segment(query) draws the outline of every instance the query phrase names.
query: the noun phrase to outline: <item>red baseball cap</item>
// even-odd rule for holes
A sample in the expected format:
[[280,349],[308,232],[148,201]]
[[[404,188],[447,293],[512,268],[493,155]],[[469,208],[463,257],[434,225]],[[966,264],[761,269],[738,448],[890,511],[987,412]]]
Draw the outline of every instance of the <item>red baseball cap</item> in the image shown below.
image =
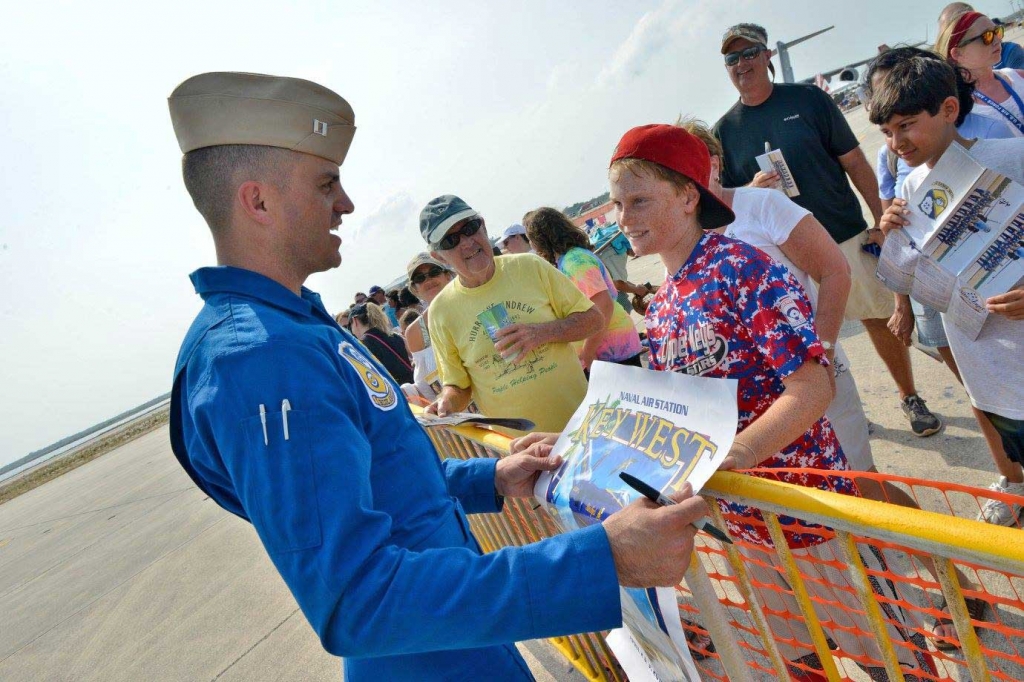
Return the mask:
[[649,124],[631,129],[620,140],[611,159],[610,165],[623,158],[636,158],[652,162],[682,174],[695,183],[700,195],[700,212],[698,222],[703,229],[712,229],[732,223],[735,219],[734,213],[707,188],[710,178],[710,154],[706,146],[700,139],[678,126],[662,124]]

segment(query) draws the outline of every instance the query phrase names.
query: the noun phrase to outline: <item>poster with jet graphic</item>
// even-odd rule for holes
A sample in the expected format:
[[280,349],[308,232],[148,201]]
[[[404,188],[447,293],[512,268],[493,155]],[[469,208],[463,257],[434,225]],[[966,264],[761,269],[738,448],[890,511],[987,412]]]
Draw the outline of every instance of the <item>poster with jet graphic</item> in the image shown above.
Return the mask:
[[[596,361],[592,368],[588,394],[551,451],[564,459],[561,468],[540,476],[534,492],[562,529],[568,531],[599,523],[640,496],[618,477],[624,471],[665,493],[679,492],[687,481],[697,494],[724,459],[734,439],[738,417],[736,381],[648,370]],[[622,588],[623,627],[610,635],[608,641],[631,680],[700,680],[687,646],[673,589],[642,590]]]
[[997,172],[981,167],[959,144],[952,144],[908,201],[910,224],[903,229],[890,232],[883,247],[876,275],[887,287],[945,313],[952,322],[976,338],[988,316],[983,301],[994,295],[1004,293],[1024,278],[1024,244],[1021,226],[1024,221],[1024,187]]

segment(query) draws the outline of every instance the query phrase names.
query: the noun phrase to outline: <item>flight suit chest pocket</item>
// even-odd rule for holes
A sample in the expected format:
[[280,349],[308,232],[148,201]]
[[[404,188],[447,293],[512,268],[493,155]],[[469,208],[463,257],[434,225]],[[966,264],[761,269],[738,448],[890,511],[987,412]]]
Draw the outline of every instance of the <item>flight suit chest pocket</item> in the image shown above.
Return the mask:
[[243,420],[241,424],[247,443],[243,497],[248,512],[268,552],[272,554],[313,548],[320,545],[322,538],[318,499],[310,446],[309,415],[299,410],[289,410],[284,413],[277,411]]

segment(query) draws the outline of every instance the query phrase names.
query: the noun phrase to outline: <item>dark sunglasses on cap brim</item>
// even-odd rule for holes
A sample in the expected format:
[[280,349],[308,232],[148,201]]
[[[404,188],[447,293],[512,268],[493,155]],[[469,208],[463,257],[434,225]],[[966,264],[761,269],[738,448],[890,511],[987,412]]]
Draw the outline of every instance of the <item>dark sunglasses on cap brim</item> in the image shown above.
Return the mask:
[[984,46],[989,46],[994,42],[997,37],[1001,40],[1004,34],[1004,28],[1001,26],[997,26],[987,30],[975,37],[965,40],[960,43],[959,47],[963,47],[973,42],[980,40]]
[[418,271],[413,274],[410,279],[410,282],[415,285],[420,285],[428,279],[439,277],[447,271],[442,268],[437,266],[431,266],[430,268],[424,271]]
[[460,242],[462,237],[470,237],[476,234],[483,226],[483,220],[477,217],[467,220],[462,227],[446,235],[437,244],[435,248],[442,251],[454,249]]
[[765,46],[756,45],[738,51],[730,52],[724,55],[724,61],[726,66],[734,66],[739,63],[741,58],[745,61],[750,61],[756,58],[762,52],[767,50]]

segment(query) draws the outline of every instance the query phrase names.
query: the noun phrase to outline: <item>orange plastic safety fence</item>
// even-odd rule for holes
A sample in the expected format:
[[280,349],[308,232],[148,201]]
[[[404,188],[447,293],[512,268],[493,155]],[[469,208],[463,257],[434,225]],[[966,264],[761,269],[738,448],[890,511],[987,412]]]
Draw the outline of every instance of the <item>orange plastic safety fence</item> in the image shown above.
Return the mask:
[[[948,561],[902,543],[898,533],[881,533],[867,524],[844,531],[803,525],[768,512],[759,520],[712,504],[716,522],[727,525],[736,542],[731,549],[699,534],[695,551],[723,609],[750,679],[846,679],[899,679],[915,680],[966,679],[1024,680],[1024,565],[1019,572],[993,569],[962,559]],[[841,472],[866,498],[973,520],[989,498],[1024,505],[1021,498],[963,485],[857,472]],[[507,500],[502,514],[471,516],[472,529],[485,551],[532,542],[560,532],[551,517],[531,500]],[[693,657],[704,679],[729,680],[724,662],[711,640],[691,591],[683,584],[677,589],[680,614]],[[626,679],[599,632],[552,640],[588,680],[622,680]],[[443,458],[499,457],[507,452],[507,439],[463,427],[427,429]],[[785,531],[799,531],[811,546],[791,546],[788,551],[736,539],[737,524],[766,529],[781,542]],[[944,592],[965,599],[952,610],[967,610],[974,633],[958,633],[952,624],[937,633],[934,621],[950,620]],[[802,470],[778,470],[804,475],[810,487],[824,487],[837,473]],[[978,523],[978,534],[990,528]],[[957,557],[954,547],[944,556]]]
[[[936,637],[935,622],[950,618],[932,556],[899,543],[850,534],[869,581],[891,644],[907,680],[972,679],[969,667],[980,663],[965,655],[951,623],[946,637]],[[858,598],[850,564],[840,550],[836,533],[823,528],[818,535],[825,541],[813,548],[791,550],[842,679],[888,679],[882,654],[875,642],[865,605]],[[954,561],[955,579],[965,598],[977,638],[984,671],[993,680],[1024,680],[1024,574],[995,570],[964,560]],[[803,662],[795,668],[813,675],[823,670],[808,632],[807,620],[773,548],[736,541],[761,611],[770,620],[773,639],[786,660]],[[904,506],[912,504],[928,511],[973,519],[990,498],[1021,505],[1021,498],[963,485],[867,473],[843,472],[865,497]],[[716,541],[701,538],[696,552],[718,592],[754,676],[779,677],[750,617],[751,605],[738,595],[736,572],[730,570],[726,551]],[[705,679],[727,679],[716,655],[712,653],[697,663]],[[685,586],[679,588],[681,618],[699,622],[700,617]],[[762,522],[727,512],[721,516],[729,522],[763,526]],[[814,485],[839,474],[813,471]],[[812,474],[805,470],[785,470],[789,473]],[[988,529],[979,522],[979,534]]]

